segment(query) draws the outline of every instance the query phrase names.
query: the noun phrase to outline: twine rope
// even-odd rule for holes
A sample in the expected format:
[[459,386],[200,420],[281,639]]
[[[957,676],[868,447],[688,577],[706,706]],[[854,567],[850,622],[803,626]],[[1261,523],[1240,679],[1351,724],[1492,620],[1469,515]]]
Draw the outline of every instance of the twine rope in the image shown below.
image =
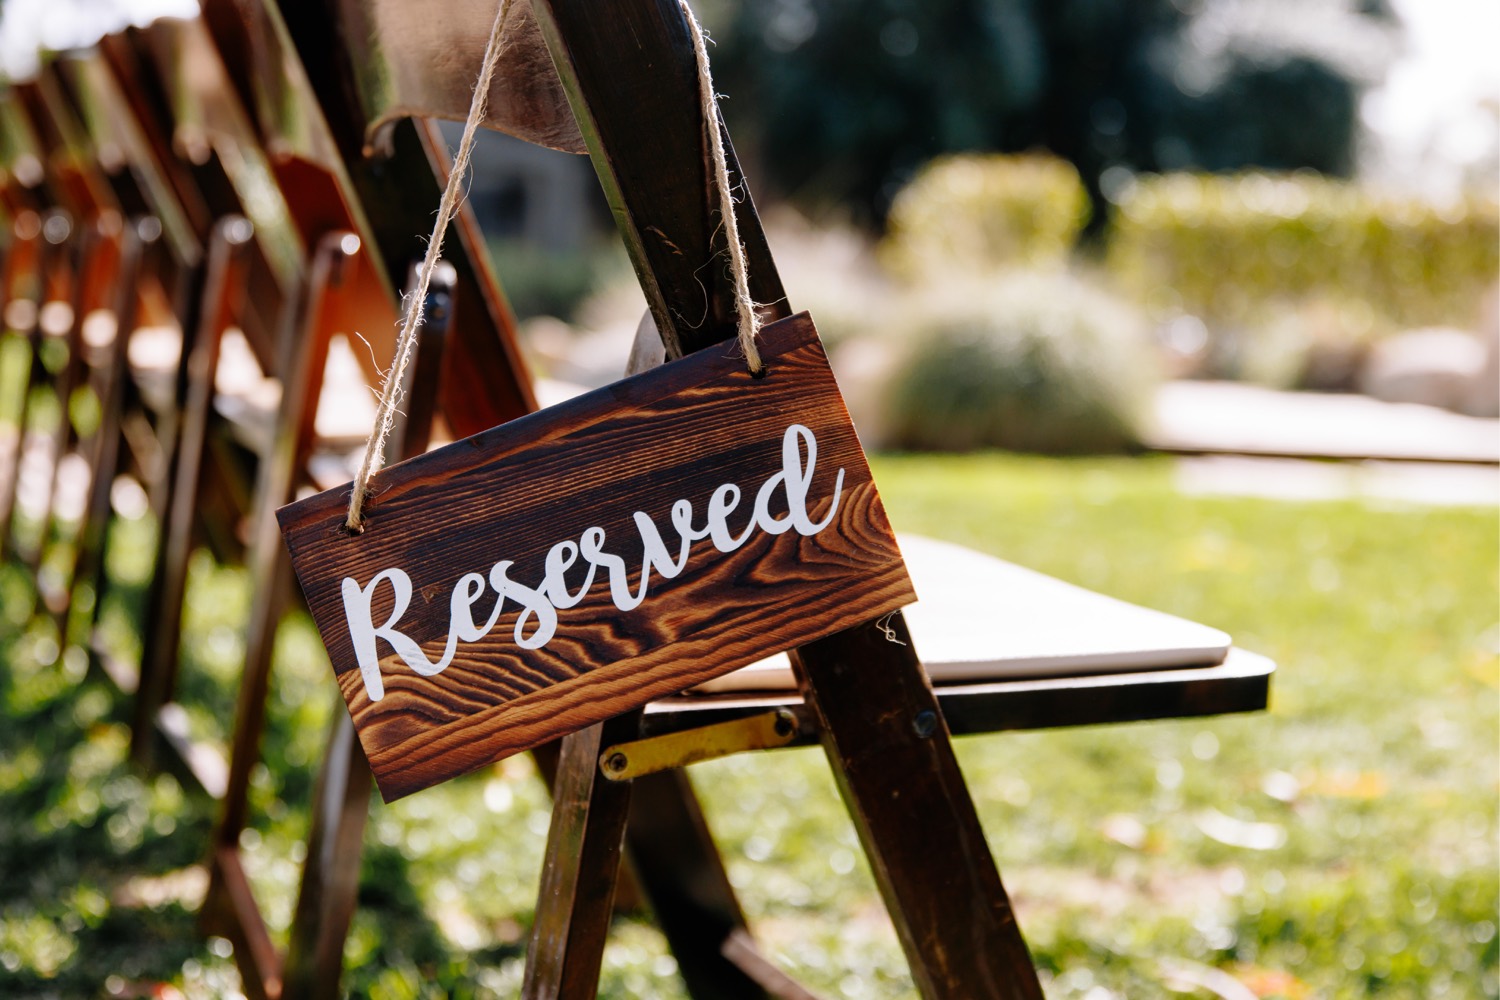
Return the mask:
[[486,112],[492,79],[504,47],[504,23],[512,0],[500,0],[484,54],[482,65],[460,141],[442,197],[424,257],[418,271],[417,285],[404,302],[405,313],[392,364],[384,379],[374,425],[353,485],[345,528],[356,534],[363,532],[363,507],[369,493],[368,483],[371,476],[379,470],[400,398],[404,375],[411,359],[424,313],[425,301],[431,278],[440,260],[447,229],[462,198],[476,131]]
[[720,201],[720,212],[727,240],[738,316],[738,344],[752,374],[760,374],[765,370],[756,342],[761,323],[749,289],[747,254],[740,236],[735,210],[736,203],[728,172],[727,159],[718,115],[717,96],[712,79],[704,32],[686,0],[680,0],[694,44],[704,124],[709,139],[711,164]]
[[[417,287],[405,300],[405,313],[392,364],[384,379],[374,425],[352,488],[346,528],[354,534],[363,533],[363,506],[369,495],[369,480],[379,469],[401,395],[401,386],[417,340],[430,280],[440,259],[447,229],[461,199],[478,124],[484,117],[493,76],[504,48],[504,22],[512,0],[501,0],[492,26],[465,125],[418,275]],[[749,287],[747,255],[739,233],[733,189],[730,179],[704,32],[686,0],[680,0],[695,49],[702,111],[710,147],[710,156],[728,247],[738,320],[738,343],[752,374],[760,374],[765,368],[755,341],[761,325]]]

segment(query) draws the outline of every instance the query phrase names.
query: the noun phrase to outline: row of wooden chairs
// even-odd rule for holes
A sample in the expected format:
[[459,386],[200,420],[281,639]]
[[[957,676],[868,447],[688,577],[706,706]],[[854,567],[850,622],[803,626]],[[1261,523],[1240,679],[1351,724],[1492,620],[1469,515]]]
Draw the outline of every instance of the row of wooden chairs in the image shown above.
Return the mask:
[[[431,117],[463,114],[466,65],[415,85],[389,67],[419,63],[434,34],[410,31],[375,0],[204,0],[202,16],[125,30],[51,60],[0,98],[1,200],[10,225],[0,282],[7,322],[29,346],[21,430],[0,471],[0,546],[35,573],[43,609],[131,701],[133,753],[143,766],[169,766],[220,802],[203,927],[232,941],[247,995],[258,998],[337,996],[372,780],[347,715],[338,709],[314,790],[310,839],[288,944],[276,948],[238,855],[266,713],[275,629],[295,596],[274,512],[301,490],[346,482],[355,439],[318,429],[334,338],[360,331],[372,348],[353,352],[373,384],[390,349],[401,297],[447,175],[446,148]],[[603,747],[779,711],[793,723],[790,741],[823,743],[924,997],[1040,997],[1040,989],[950,745],[950,728],[971,732],[1246,710],[1265,706],[1266,671],[1235,669],[1090,687],[973,685],[961,693],[934,693],[898,616],[884,626],[847,632],[794,654],[801,696],[768,701],[673,699],[593,728],[535,755],[557,798],[528,966],[526,996],[592,996],[616,891],[648,900],[694,997],[809,997],[757,949],[691,786],[680,768],[615,783],[599,774]],[[689,37],[677,2],[630,0],[604,18],[581,0],[538,0],[518,13],[519,50],[503,84],[525,97],[498,102],[489,125],[592,156],[648,295],[655,328],[671,357],[718,343],[734,333],[733,291],[725,277],[698,265],[723,249],[702,152],[703,122]],[[391,460],[517,417],[537,406],[505,299],[487,264],[476,220],[462,209],[429,308]],[[190,741],[175,702],[189,559],[199,544],[248,567],[252,590],[236,716],[224,726],[229,758]],[[100,629],[112,490],[120,478],[137,481],[160,528],[135,657],[122,656]],[[749,198],[737,212],[768,319],[791,314]],[[276,391],[273,403],[227,395],[216,380],[228,344],[241,345]],[[56,513],[64,465],[87,470],[84,510],[72,528]],[[449,0],[452,38],[483,38],[491,11]],[[39,456],[44,497],[27,512],[16,504],[23,455]],[[97,401],[96,419],[67,417],[87,397]],[[41,427],[49,403],[64,418]],[[672,231],[670,250],[650,232]]]
[[[367,213],[306,85],[295,91],[300,107],[251,102],[262,83],[232,76],[213,27],[242,33],[227,45],[248,51],[248,32],[274,23],[267,8],[261,21],[165,20],[103,38],[91,49],[59,55],[4,96],[5,205],[13,227],[5,257],[4,300],[29,350],[17,439],[5,477],[3,545],[33,573],[43,608],[132,702],[132,754],[144,765],[166,764],[222,803],[204,926],[234,940],[249,993],[281,996],[284,976],[238,860],[239,833],[246,827],[250,775],[257,761],[276,628],[291,594],[274,511],[302,489],[348,479],[346,452],[361,441],[320,435],[317,416],[330,344],[340,334],[365,336],[366,381],[377,381],[373,355],[389,356],[405,272],[421,249],[418,234],[444,180],[444,147],[431,125],[404,125],[395,152],[370,173],[375,184],[403,188],[403,199],[372,198],[377,213]],[[535,407],[508,313],[467,222],[429,296],[428,319],[394,451],[422,450],[437,425],[467,434]],[[229,753],[189,741],[183,712],[174,704],[190,555],[205,542],[223,559],[244,560],[254,581],[239,710],[225,733]],[[140,629],[140,656],[123,655],[102,632],[111,488],[122,475],[140,484],[159,530]],[[219,361],[228,337],[241,344],[274,391],[270,399],[223,394]],[[491,387],[483,399],[440,407],[446,334],[460,310],[467,318],[452,367]],[[73,461],[88,471],[86,508],[72,531],[57,514],[59,473]],[[14,524],[25,456],[45,480],[26,526]],[[343,930],[302,973],[337,980]],[[359,779],[357,747],[334,739],[332,769]],[[288,132],[275,115],[301,113],[322,133]],[[83,398],[98,404],[88,432],[68,413]],[[49,427],[38,421],[49,409],[64,414]],[[341,906],[352,911],[353,883]]]

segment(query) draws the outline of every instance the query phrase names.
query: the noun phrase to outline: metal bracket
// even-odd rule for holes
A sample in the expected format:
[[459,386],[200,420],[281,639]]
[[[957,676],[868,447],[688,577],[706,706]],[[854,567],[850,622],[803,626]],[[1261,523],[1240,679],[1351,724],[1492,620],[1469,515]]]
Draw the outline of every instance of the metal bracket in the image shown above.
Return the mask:
[[599,766],[603,775],[610,780],[623,781],[745,751],[768,749],[786,746],[797,737],[799,727],[796,715],[786,707],[744,718],[618,744],[605,748],[600,755]]

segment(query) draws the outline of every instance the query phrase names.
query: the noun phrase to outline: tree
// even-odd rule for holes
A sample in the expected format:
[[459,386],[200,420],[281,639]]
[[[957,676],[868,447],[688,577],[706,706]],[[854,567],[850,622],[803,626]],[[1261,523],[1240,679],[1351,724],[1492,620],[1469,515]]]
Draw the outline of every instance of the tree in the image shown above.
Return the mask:
[[839,205],[875,225],[882,221],[896,191],[926,159],[947,151],[1048,149],[1076,164],[1098,209],[1106,208],[1101,181],[1112,166],[1140,172],[1167,169],[1310,168],[1343,176],[1353,169],[1359,93],[1385,72],[1397,26],[1385,0],[781,0],[742,0],[722,13],[714,70],[732,129],[777,192],[809,207]]

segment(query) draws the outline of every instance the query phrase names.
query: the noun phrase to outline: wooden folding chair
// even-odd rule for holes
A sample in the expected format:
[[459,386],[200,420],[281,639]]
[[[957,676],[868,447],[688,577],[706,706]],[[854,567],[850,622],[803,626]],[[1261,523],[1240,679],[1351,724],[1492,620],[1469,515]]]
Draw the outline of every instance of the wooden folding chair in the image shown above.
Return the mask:
[[[871,626],[817,643],[797,656],[803,700],[781,699],[802,739],[822,738],[923,993],[932,996],[1038,996],[1037,985],[953,756],[937,701],[912,651]],[[587,993],[596,977],[624,834],[691,991],[700,996],[802,995],[756,951],[691,791],[679,773],[667,770],[620,784],[600,775],[598,751],[697,725],[709,703],[699,710],[669,703],[569,738],[528,986],[534,995]],[[722,276],[696,270],[720,250],[702,152],[702,124],[686,33],[676,4],[640,2],[616,15],[622,20],[592,25],[581,3],[536,5],[570,95],[639,270],[661,335],[673,355],[719,342],[733,333],[733,303]],[[242,798],[231,791],[214,852],[215,880],[207,918],[236,944],[248,991],[260,997],[336,989],[338,957],[351,903],[369,782],[350,732],[340,721],[321,775],[311,857],[334,856],[335,866],[310,866],[300,896],[289,959],[278,962],[239,865],[235,843],[246,819]],[[367,209],[386,258],[404,261],[436,197],[433,169],[413,166],[432,154],[431,132],[400,123],[386,137],[395,155],[371,162],[361,155],[372,125],[391,125],[358,88],[350,88],[337,56],[372,40],[347,28],[360,4],[299,5],[284,12],[359,202]],[[289,53],[276,11],[227,2],[207,4],[205,13],[227,64],[261,68],[235,79],[243,100],[274,110],[286,101]],[[455,434],[486,426],[497,413],[463,412],[464,403],[495,398],[495,368],[472,365],[473,349],[495,355],[495,340],[463,335],[470,312],[459,305],[449,358],[440,399]],[[1048,725],[1119,719],[1126,701],[1138,717],[1155,717],[1139,681],[1109,688],[1119,698],[1093,697],[1090,709],[1066,711],[1068,685],[1046,694],[992,690],[944,700],[945,710],[988,703],[990,724],[1025,702],[1057,701]],[[1185,681],[1174,704],[1186,714],[1254,707],[1254,670]],[[251,655],[241,696],[234,769],[247,775],[263,719],[266,675]],[[740,206],[757,300],[770,303],[768,318],[789,312],[749,201]],[[610,40],[626,23],[643,49],[624,66]],[[268,634],[276,617],[268,599],[253,612],[251,636]],[[276,577],[275,556],[252,544],[256,580]],[[713,706],[728,722],[761,709],[720,703]],[[296,445],[280,473],[284,496],[297,473]],[[915,811],[933,824],[916,837],[905,819]],[[628,148],[630,135],[653,134],[652,151]],[[708,321],[696,329],[682,320],[701,313],[707,283]],[[661,223],[676,236],[670,249],[655,236]],[[461,225],[459,248],[464,257],[473,233]],[[900,815],[888,806],[893,788],[903,795]],[[277,483],[263,478],[262,501],[277,492]],[[885,625],[909,643],[898,616]],[[454,297],[462,302],[465,270],[461,265]],[[481,389],[455,401],[453,386]],[[256,104],[257,87],[278,98]],[[280,434],[297,421],[284,411]]]
[[[54,123],[63,123],[72,161],[93,174],[94,187],[106,187],[130,216],[125,232],[133,237],[145,233],[143,253],[124,257],[114,282],[113,328],[93,350],[91,382],[100,404],[100,425],[87,447],[91,481],[82,522],[54,579],[41,580],[43,597],[65,635],[76,584],[86,587],[92,611],[86,630],[92,660],[124,693],[139,693],[142,674],[109,649],[96,629],[105,588],[103,556],[110,517],[110,490],[116,476],[130,471],[146,491],[159,524],[165,524],[174,495],[168,484],[181,428],[203,425],[184,418],[191,350],[176,348],[158,373],[166,383],[165,393],[153,393],[137,380],[130,360],[138,310],[159,333],[171,333],[189,346],[204,339],[203,326],[216,336],[228,322],[242,279],[234,277],[252,228],[241,216],[227,215],[216,221],[199,196],[194,180],[184,175],[168,140],[144,125],[112,70],[97,51],[73,53],[44,67],[38,81]],[[170,715],[140,713],[132,744],[145,755],[162,739],[178,753],[178,774],[198,783],[215,784],[211,755],[186,744],[182,725]],[[196,490],[177,500],[179,509],[198,511],[203,494]],[[165,578],[159,560],[150,590],[156,594]],[[165,253],[150,252],[159,235]]]
[[4,440],[0,468],[0,555],[10,550],[10,528],[24,451],[29,395],[35,378],[34,327],[37,311],[45,298],[42,290],[47,256],[44,251],[42,215],[34,208],[33,192],[14,182],[15,175],[8,151],[4,166],[6,182],[0,186],[7,209],[8,232],[0,283],[0,308],[4,309],[5,338],[20,340],[27,355],[26,370],[12,395],[7,397],[7,410],[14,403],[14,426]]
[[[306,243],[317,244],[293,331],[281,341],[289,353],[279,361],[283,400],[275,421],[275,444],[260,462],[248,556],[255,595],[247,628],[247,650],[223,812],[211,854],[213,877],[204,922],[236,943],[247,990],[256,995],[278,994],[282,970],[238,859],[239,834],[246,824],[249,775],[257,760],[269,680],[271,642],[284,605],[285,558],[272,514],[310,474],[308,465],[328,334],[334,330],[364,330],[377,335],[375,349],[388,351],[396,307],[392,289],[421,247],[414,235],[438,198],[443,166],[435,134],[409,130],[390,157],[349,177],[331,136],[318,130],[317,106],[297,83],[294,51],[267,47],[278,39],[274,24],[244,19],[233,10],[210,6],[205,21],[218,39],[225,70],[254,64],[239,61],[248,54],[269,62],[275,71],[261,80],[229,75],[219,93],[240,96],[252,127],[234,130],[226,141],[267,150],[267,163]],[[407,447],[422,445],[431,430],[440,375],[445,391],[441,412],[447,424],[466,432],[532,409],[530,386],[520,362],[508,313],[472,239],[455,247],[453,289],[433,291],[452,303],[432,302],[429,325],[457,316],[451,364],[427,350],[418,360],[407,418]],[[328,872],[310,871],[298,922],[315,930],[293,937],[309,944],[301,953],[295,945],[289,969],[304,976],[324,976],[327,962],[297,959],[303,953],[320,955],[329,940],[341,951],[348,916],[340,923],[318,888]],[[159,22],[140,34],[151,37],[158,76],[167,77],[184,59],[212,77],[214,56],[197,22]],[[336,731],[320,780],[358,783],[364,764]],[[330,835],[360,839],[368,797],[366,771],[364,793],[341,797],[352,806]],[[477,379],[496,389],[477,399],[451,390],[451,383]],[[376,268],[349,256],[353,245],[381,252]],[[286,86],[290,76],[293,87],[265,98],[265,86]],[[216,110],[205,100],[198,113],[206,117]],[[440,330],[432,329],[432,344],[441,343]]]
[[[29,431],[33,430],[39,393],[52,393],[57,410],[66,414],[66,401],[57,398],[57,381],[45,362],[53,346],[65,345],[71,324],[67,312],[76,282],[80,245],[75,213],[88,210],[88,191],[64,185],[35,126],[22,87],[10,87],[0,102],[0,141],[7,165],[7,202],[16,206],[17,244],[14,297],[5,304],[24,329],[17,331],[26,342],[29,361],[20,397],[18,436],[9,473],[1,484],[5,495],[0,498],[0,554],[17,553],[34,574],[43,540],[17,540],[12,534]],[[46,506],[35,512],[45,526]],[[27,303],[27,309],[12,309],[18,303]],[[40,440],[33,444],[46,451]],[[33,228],[33,215],[40,224]]]
[[[775,715],[791,730],[782,736],[822,741],[923,996],[1038,997],[1041,992],[951,749],[946,706],[982,730],[1016,724],[1012,712],[1029,704],[1045,725],[1158,717],[1160,707],[1189,714],[1263,707],[1266,669],[1238,663],[1161,683],[1141,676],[1036,687],[975,685],[938,703],[899,615],[819,641],[793,654],[802,700],[782,699]],[[607,762],[647,747],[671,757],[665,735],[704,720],[674,703],[644,712],[621,717],[564,739],[553,822],[524,996],[583,996],[596,985],[623,840],[628,843],[691,990],[701,996],[801,995],[756,953],[700,814],[679,776],[670,770],[627,781],[612,781]],[[545,0],[532,5],[645,289],[667,356],[674,357],[728,340],[734,333],[733,297],[725,277],[701,266],[723,250],[704,153],[692,44],[678,4],[645,0],[612,8],[608,19],[576,0]],[[746,198],[737,212],[751,261],[752,293],[770,319],[790,314],[754,211]],[[291,19],[294,36],[325,41],[342,38],[325,24],[298,31],[318,16],[304,7]],[[726,722],[760,711],[730,707]]]
[[[199,233],[98,50],[63,53],[43,67],[39,77],[59,120],[76,119],[68,128],[77,158],[96,164],[131,227],[160,235],[161,252],[147,254],[145,269],[134,279],[124,274],[116,282],[136,286],[141,326],[158,329],[168,326],[181,330],[190,321],[209,223],[202,219]],[[157,519],[163,518],[168,489],[162,475],[163,457],[171,453],[180,419],[171,396],[154,409],[130,375],[129,355],[137,324],[121,325],[116,314],[112,328],[85,338],[84,355],[94,370],[90,380],[101,407],[95,438],[88,446],[91,486],[80,525],[52,579],[40,581],[43,600],[65,638],[77,586],[86,584],[90,611],[98,612],[104,588],[103,553],[110,511],[109,491],[117,475],[131,474],[147,494]],[[139,679],[120,672],[118,662],[92,636],[97,613],[90,616],[86,643],[111,666],[113,678],[133,692]],[[170,366],[169,380],[173,381],[183,360],[181,350]]]
[[[163,228],[130,174],[101,154],[92,131],[85,127],[56,60],[44,62],[33,81],[18,89],[48,155],[49,171],[56,172],[59,187],[78,192],[74,199],[83,207],[79,273],[71,298],[71,319],[65,344],[66,360],[55,381],[55,390],[65,409],[52,434],[50,486],[35,557],[39,564],[53,524],[61,478],[68,455],[82,457],[92,485],[115,471],[96,467],[106,446],[99,436],[119,432],[118,414],[100,412],[86,440],[71,415],[75,392],[87,388],[96,402],[110,398],[116,389],[107,382],[113,370],[110,360],[116,345],[129,342],[138,312],[147,323],[158,321],[167,308],[159,283],[167,256],[125,252],[130,230],[149,248]],[[96,554],[84,551],[94,535],[80,528],[36,579],[38,592],[59,627],[60,641],[67,642],[67,614],[78,563],[92,565]],[[98,515],[89,509],[95,491],[91,486],[80,526]]]
[[[708,905],[703,905],[702,894],[684,886],[686,865],[659,865],[659,890],[652,895],[667,901],[679,896],[686,904],[673,914],[679,919],[667,920],[669,933],[675,931],[684,951],[690,953],[684,967],[707,968],[706,976],[716,975],[739,991],[762,991],[757,979],[775,984],[778,980],[746,944],[749,940],[721,867],[685,784],[670,774],[641,783],[673,805],[677,828],[689,834],[684,839],[701,858],[701,869],[717,869],[718,881]],[[307,5],[288,12],[293,33],[309,65],[316,66],[328,77],[335,74],[328,67],[333,60],[312,58],[322,45],[325,57],[331,40],[342,46],[352,35],[340,34],[338,22]],[[773,301],[782,298],[757,226],[750,234],[759,286],[754,290],[758,299]],[[705,181],[700,168],[694,195],[684,195],[684,201],[696,197],[696,230],[705,259],[710,259],[712,241]],[[732,307],[720,280],[711,299],[714,322],[721,333],[731,328]],[[673,276],[678,282],[679,294],[675,304],[686,304],[688,287],[701,304],[702,291],[695,275],[679,272]],[[681,122],[677,138],[696,150],[701,142],[701,128],[694,132],[690,115],[689,120]],[[737,946],[741,964],[755,970],[749,974],[725,956],[731,939]],[[659,297],[652,302],[660,323],[669,306]],[[330,116],[346,124],[364,120],[358,115]],[[336,81],[322,88],[323,93],[339,93]],[[676,331],[675,324],[662,323],[662,330]],[[704,927],[710,928],[710,940],[705,941]],[[653,855],[650,843],[642,853]],[[356,143],[365,136],[355,134]],[[975,836],[978,825],[971,824]],[[992,880],[998,889],[998,876]]]

